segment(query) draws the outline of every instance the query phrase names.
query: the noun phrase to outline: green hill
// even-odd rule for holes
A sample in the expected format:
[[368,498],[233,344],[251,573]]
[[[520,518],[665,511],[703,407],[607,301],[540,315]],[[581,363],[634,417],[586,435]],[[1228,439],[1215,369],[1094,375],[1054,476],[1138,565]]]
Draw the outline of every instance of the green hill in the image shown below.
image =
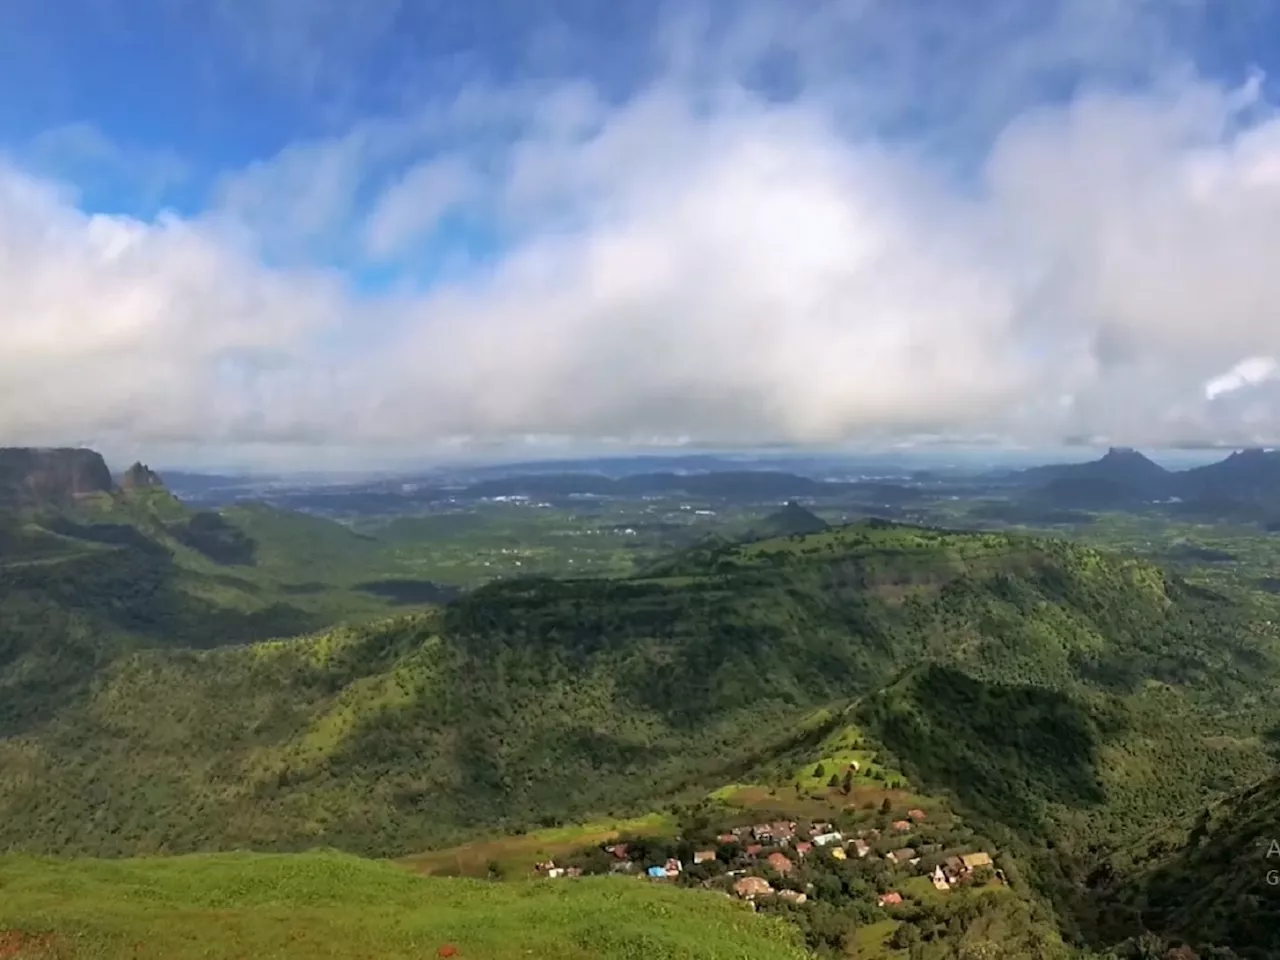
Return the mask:
[[0,857],[0,957],[112,960],[266,957],[305,960],[325,957],[388,960],[456,955],[461,960],[524,960],[530,956],[605,960],[641,957],[674,960],[798,960],[805,956],[795,931],[780,920],[755,915],[742,905],[715,896],[620,879],[503,884],[418,877],[391,865],[335,854],[311,853],[286,857],[239,854],[147,860],[63,862]]
[[827,529],[829,525],[814,513],[793,500],[786,503],[783,507],[760,520],[753,527],[751,532],[754,538],[763,539],[775,537],[817,533]]
[[[1129,935],[1130,914],[1107,915],[1073,893],[1111,856],[1113,884],[1153,922],[1182,900],[1177,862],[1156,857],[1140,872],[1114,859],[1138,840],[1275,769],[1266,735],[1279,726],[1280,645],[1275,628],[1246,603],[1191,585],[1159,568],[1076,545],[1008,534],[947,532],[874,521],[742,543],[710,539],[631,578],[500,581],[423,612],[369,623],[378,599],[356,596],[385,561],[381,543],[330,522],[253,506],[200,518],[161,490],[147,485],[58,507],[5,515],[0,541],[0,849],[17,853],[113,857],[235,849],[305,851],[319,844],[384,857],[600,817],[628,817],[790,766],[841,726],[853,722],[877,752],[876,768],[904,773],[914,789],[963,813],[1037,889],[1054,895],[1064,927],[1114,940]],[[276,640],[341,618],[349,624]],[[1194,920],[1221,937],[1220,920]]]
[[384,545],[332,521],[257,505],[233,508],[222,513],[190,510],[160,486],[145,482],[127,490],[90,492],[71,501],[49,501],[0,513],[0,734],[24,729],[28,723],[46,719],[83,693],[99,670],[132,651],[160,648],[209,648],[304,634],[340,622],[366,622],[401,608],[446,599],[446,591],[426,592],[424,581],[397,579],[395,562]]
[[[206,650],[136,649],[102,664],[88,690],[0,740],[0,846],[21,851],[108,855],[228,848],[302,849],[321,841],[359,853],[400,854],[485,833],[651,809],[660,799],[727,783],[790,745],[812,709],[867,696],[868,724],[920,781],[1031,837],[1083,854],[1116,832],[1131,834],[1264,773],[1272,762],[1254,735],[1276,718],[1258,694],[1277,677],[1274,646],[1239,607],[1144,565],[1071,545],[995,534],[957,534],[869,522],[803,537],[706,548],[672,562],[669,574],[625,580],[509,581],[478,590],[438,613],[292,640]],[[1070,730],[1070,769],[1052,771],[1054,736]],[[984,743],[1003,737],[1001,751],[986,762]],[[1251,716],[1225,709],[1255,702]]]

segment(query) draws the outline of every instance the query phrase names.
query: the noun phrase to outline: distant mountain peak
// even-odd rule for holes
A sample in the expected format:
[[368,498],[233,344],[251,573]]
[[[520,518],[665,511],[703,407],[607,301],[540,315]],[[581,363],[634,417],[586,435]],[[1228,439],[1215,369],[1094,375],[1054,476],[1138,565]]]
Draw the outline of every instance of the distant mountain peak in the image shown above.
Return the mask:
[[121,481],[121,487],[125,490],[131,490],[163,488],[164,484],[160,476],[148,466],[140,462],[135,462],[124,474]]

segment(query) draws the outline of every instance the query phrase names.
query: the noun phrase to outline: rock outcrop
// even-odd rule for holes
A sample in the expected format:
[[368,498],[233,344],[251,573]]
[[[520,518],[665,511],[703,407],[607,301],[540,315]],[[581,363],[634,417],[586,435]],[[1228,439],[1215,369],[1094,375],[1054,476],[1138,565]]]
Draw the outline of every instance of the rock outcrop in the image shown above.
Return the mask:
[[102,456],[95,451],[77,448],[0,448],[0,503],[21,504],[48,502],[65,502],[93,494],[110,492],[113,488],[112,476]]
[[144,489],[163,488],[164,484],[160,476],[143,463],[135,462],[124,474],[121,481],[121,488],[127,491]]

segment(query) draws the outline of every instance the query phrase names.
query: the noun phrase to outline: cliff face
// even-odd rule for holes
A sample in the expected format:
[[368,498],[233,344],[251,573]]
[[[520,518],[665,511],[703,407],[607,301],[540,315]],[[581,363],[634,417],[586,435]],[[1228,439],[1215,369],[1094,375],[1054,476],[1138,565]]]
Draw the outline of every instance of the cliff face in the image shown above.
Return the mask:
[[20,448],[0,448],[0,502],[17,503],[70,500],[90,494],[111,491],[113,487],[111,474],[101,455],[92,450],[68,448],[50,449]]

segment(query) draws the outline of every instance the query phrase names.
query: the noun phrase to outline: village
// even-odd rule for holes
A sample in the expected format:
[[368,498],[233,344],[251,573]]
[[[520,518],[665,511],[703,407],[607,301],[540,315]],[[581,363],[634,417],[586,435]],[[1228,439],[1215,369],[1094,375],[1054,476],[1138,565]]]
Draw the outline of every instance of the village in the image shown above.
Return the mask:
[[688,832],[675,841],[640,838],[617,840],[563,860],[537,863],[534,873],[552,879],[607,873],[629,875],[646,881],[706,887],[757,905],[779,902],[800,906],[814,899],[870,899],[880,908],[894,908],[918,897],[923,884],[940,896],[956,888],[1004,884],[1006,878],[987,849],[973,849],[972,837],[956,833],[951,825],[932,825],[925,810],[913,807],[896,819],[887,805],[874,816],[861,816],[843,830],[826,821],[773,820],[724,828],[713,835],[706,829]]

